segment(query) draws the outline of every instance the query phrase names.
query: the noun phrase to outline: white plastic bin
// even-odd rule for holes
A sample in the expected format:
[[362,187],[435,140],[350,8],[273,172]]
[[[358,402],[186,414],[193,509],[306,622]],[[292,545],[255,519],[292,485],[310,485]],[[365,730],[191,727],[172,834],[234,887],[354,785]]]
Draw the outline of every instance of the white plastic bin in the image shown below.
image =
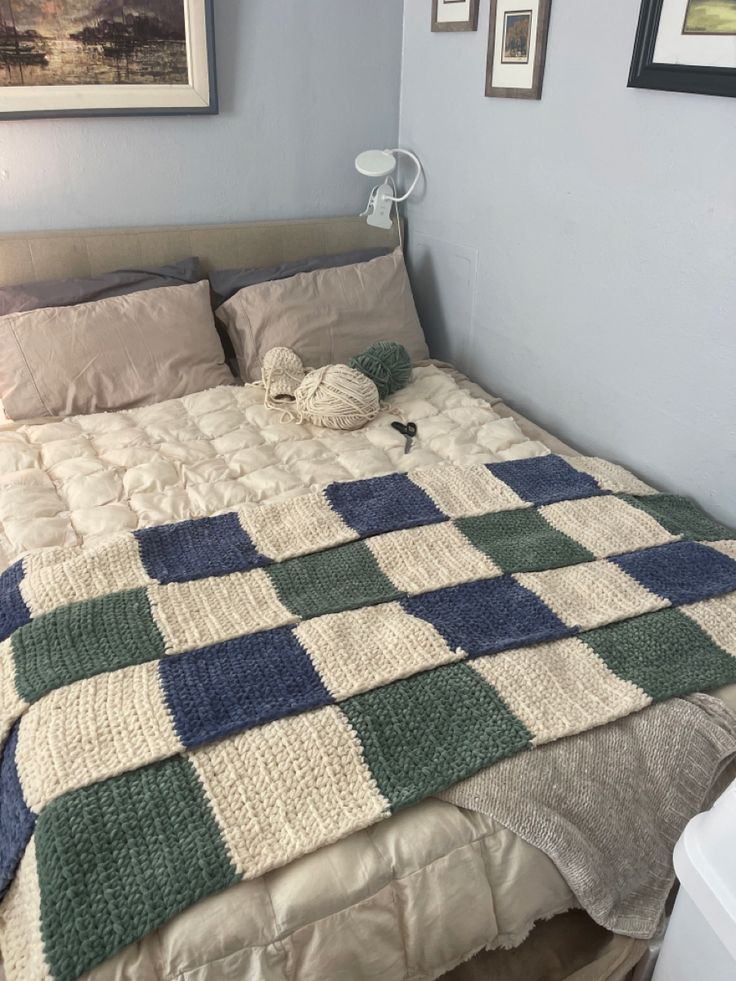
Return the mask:
[[736,981],[736,780],[716,802],[710,811],[698,815],[689,822],[674,850],[674,867],[680,882],[680,888],[652,981]]

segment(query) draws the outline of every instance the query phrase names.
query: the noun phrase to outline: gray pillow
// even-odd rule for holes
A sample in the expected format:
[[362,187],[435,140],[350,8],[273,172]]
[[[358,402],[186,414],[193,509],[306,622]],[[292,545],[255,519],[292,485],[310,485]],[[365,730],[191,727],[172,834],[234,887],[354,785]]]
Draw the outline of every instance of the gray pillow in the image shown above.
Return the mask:
[[75,305],[157,288],[196,283],[204,278],[198,257],[190,257],[175,263],[160,267],[143,267],[136,269],[123,269],[89,278],[70,278],[61,280],[30,283],[0,288],[0,316],[43,308]]
[[213,303],[216,309],[242,289],[267,282],[289,278],[301,273],[308,273],[324,269],[340,267],[365,262],[389,254],[394,249],[382,247],[373,247],[335,255],[312,257],[284,263],[270,267],[233,269],[217,271],[210,274],[210,283],[213,294]]
[[376,257],[372,261],[322,269],[276,281],[265,282],[242,289],[216,311],[230,333],[243,381],[256,381],[261,375],[264,355],[273,347],[286,347],[295,351],[306,365],[313,367],[346,362],[371,344],[381,340],[394,340],[405,346],[413,362],[428,358],[427,347],[418,318],[401,250],[397,248],[389,255]]
[[223,385],[234,384],[214,327],[207,280],[198,283],[146,290],[92,302],[34,310],[0,317],[0,395],[6,417],[16,420],[47,416],[61,416],[111,411],[160,402]]

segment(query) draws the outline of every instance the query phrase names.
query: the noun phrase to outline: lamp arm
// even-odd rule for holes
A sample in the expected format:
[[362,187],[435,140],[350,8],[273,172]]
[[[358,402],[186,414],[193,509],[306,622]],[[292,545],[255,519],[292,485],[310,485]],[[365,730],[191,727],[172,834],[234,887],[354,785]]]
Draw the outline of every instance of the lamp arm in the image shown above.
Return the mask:
[[410,151],[399,148],[395,148],[389,152],[396,154],[402,154],[410,158],[416,166],[417,172],[415,177],[407,192],[401,196],[395,197],[388,198],[397,204],[404,201],[411,195],[415,189],[423,172],[421,164],[417,156]]

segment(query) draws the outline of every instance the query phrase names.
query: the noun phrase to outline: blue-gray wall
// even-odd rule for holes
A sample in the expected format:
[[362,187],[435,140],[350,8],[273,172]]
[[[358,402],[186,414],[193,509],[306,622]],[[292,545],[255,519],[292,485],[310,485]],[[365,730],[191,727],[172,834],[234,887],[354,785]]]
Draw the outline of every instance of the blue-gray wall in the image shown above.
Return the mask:
[[[489,3],[483,0],[478,33],[431,34],[428,0],[405,3],[401,141],[421,153],[429,182],[409,208],[414,287],[435,354],[453,359],[480,381],[585,451],[620,460],[656,483],[690,494],[712,511],[736,523],[736,122],[732,99],[628,90],[625,85],[640,0],[603,4],[592,18],[587,0],[554,0],[543,98],[540,103],[484,98],[483,85]],[[215,0],[222,115],[202,118],[142,118],[0,122],[0,231],[348,214],[362,205],[369,186],[351,167],[358,149],[393,144],[397,139],[402,35],[402,0]]]
[[428,175],[425,193],[408,207],[415,292],[434,353],[455,360],[479,381],[582,450],[623,462],[656,484],[688,494],[708,510],[736,525],[736,105],[732,99],[626,89],[626,83],[640,1],[553,0],[543,98],[538,102],[483,97],[489,2],[483,0],[478,33],[431,34],[428,1],[406,0],[400,141],[420,154]]
[[0,122],[0,231],[102,226],[288,218],[352,213],[361,205],[369,187],[353,168],[353,156],[364,147],[395,145],[398,129],[402,12],[399,0],[215,0],[216,36],[221,112],[217,117],[168,117],[41,120]]

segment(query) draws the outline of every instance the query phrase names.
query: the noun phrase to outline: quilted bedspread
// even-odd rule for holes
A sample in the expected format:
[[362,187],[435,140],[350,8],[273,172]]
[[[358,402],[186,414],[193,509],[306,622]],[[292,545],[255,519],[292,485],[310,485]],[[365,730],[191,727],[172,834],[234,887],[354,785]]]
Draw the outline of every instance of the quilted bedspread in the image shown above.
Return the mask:
[[[37,552],[8,569],[0,580],[0,726],[5,741],[0,771],[1,881],[8,888],[24,851],[33,850],[39,895],[37,938],[45,976],[69,981],[202,898],[349,835],[514,753],[607,723],[660,700],[736,681],[736,539],[683,499],[656,493],[620,468],[591,458],[548,456],[477,466],[436,466],[370,479],[331,484],[321,491],[250,509],[125,533],[73,554]],[[28,937],[28,965],[40,963]]]
[[[497,417],[481,389],[435,363],[414,367],[412,383],[389,398],[390,410],[360,430],[346,433],[287,421],[264,405],[263,389],[253,385],[221,387],[141,408],[36,422],[0,425],[0,569],[32,550],[91,546],[113,533],[208,515],[300,495],[337,480],[350,480],[440,463],[471,464],[546,454],[547,445],[526,438],[513,419]],[[390,425],[388,416],[417,422],[420,432],[410,455],[403,455],[404,440]]]

